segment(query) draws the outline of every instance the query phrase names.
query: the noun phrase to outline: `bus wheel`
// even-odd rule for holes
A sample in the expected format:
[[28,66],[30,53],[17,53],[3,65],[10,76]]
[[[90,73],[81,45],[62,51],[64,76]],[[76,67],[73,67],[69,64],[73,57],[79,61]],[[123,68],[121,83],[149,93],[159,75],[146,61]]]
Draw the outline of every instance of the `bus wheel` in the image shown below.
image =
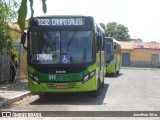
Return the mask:
[[89,92],[89,96],[93,97],[94,98],[98,97],[101,91],[101,86],[102,88],[101,84],[102,86],[101,81],[99,78],[98,82],[98,86],[97,90]]

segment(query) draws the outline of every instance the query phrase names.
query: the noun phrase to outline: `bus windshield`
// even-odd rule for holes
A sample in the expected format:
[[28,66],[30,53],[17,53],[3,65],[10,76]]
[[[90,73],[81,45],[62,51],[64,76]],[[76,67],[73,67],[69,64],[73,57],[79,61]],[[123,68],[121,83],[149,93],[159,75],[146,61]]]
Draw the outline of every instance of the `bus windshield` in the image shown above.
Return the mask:
[[39,31],[41,32],[30,32],[30,42],[29,48],[30,49],[29,56],[30,54],[31,58],[29,58],[30,62],[34,64],[79,64],[92,62],[92,50],[93,32],[91,31],[47,31],[49,32],[43,31]]
[[108,64],[111,60],[113,55],[112,50],[112,43],[108,42],[106,45],[106,61]]

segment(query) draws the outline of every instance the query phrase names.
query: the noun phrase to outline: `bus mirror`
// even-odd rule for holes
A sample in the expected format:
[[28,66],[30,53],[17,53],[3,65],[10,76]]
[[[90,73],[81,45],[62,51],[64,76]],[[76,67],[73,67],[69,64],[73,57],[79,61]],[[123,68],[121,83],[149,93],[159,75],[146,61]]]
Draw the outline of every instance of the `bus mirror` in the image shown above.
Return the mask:
[[98,36],[97,39],[98,46],[101,47],[102,45],[102,36]]
[[25,44],[26,40],[26,33],[24,31],[21,37],[21,43],[24,44]]

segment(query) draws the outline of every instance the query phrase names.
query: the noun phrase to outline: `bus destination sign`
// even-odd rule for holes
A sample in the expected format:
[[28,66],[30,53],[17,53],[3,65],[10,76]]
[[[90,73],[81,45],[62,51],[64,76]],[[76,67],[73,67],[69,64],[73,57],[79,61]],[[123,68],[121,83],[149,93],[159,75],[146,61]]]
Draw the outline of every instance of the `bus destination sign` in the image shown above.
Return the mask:
[[38,25],[43,26],[82,26],[86,23],[85,22],[83,18],[45,18],[41,19],[38,19]]

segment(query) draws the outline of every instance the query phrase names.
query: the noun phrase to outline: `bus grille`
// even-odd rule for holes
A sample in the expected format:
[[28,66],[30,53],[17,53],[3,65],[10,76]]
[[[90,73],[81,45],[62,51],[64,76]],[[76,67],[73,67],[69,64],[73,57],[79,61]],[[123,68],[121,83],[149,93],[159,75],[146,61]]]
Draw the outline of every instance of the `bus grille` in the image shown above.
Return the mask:
[[[54,83],[47,83],[47,87],[50,89],[56,89],[56,84]],[[66,88],[76,88],[77,87],[76,83],[68,83],[68,87]]]

